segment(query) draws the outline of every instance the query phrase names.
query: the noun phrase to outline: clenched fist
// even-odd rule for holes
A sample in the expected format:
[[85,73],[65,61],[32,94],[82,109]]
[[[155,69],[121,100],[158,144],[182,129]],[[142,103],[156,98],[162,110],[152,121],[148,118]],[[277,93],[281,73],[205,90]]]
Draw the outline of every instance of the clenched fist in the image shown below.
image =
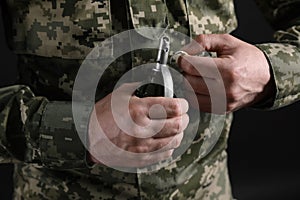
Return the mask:
[[173,152],[180,144],[183,137],[183,132],[188,125],[189,119],[187,114],[188,108],[188,104],[186,100],[177,98],[154,97],[140,98],[131,95],[128,91],[136,85],[132,84],[124,84],[115,91],[99,101],[95,105],[94,110],[91,116],[89,127],[89,148],[91,160],[96,163],[103,163],[110,166],[125,167],[141,167],[153,164],[157,162],[171,157]]

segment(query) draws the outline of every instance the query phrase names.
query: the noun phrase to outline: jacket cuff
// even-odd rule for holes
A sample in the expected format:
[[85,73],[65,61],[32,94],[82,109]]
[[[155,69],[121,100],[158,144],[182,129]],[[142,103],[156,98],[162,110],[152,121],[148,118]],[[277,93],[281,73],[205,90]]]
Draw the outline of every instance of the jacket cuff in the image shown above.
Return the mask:
[[271,43],[267,43],[265,44],[261,44],[255,45],[264,52],[267,58],[270,65],[272,74],[275,82],[276,89],[276,93],[275,97],[267,100],[263,106],[259,106],[259,108],[266,109],[270,109],[270,110],[279,108],[290,104],[300,99],[300,52],[298,48],[292,45],[287,44]]
[[[87,125],[83,123],[79,127],[83,130],[80,130],[80,136],[78,133],[75,126],[72,113],[72,102],[49,102],[45,107],[41,122],[40,133],[40,143],[39,141],[40,149],[40,159],[42,164],[47,167],[54,168],[64,168],[62,169],[71,168],[84,168],[89,167],[87,160],[86,140],[87,132]],[[90,111],[80,104],[77,106],[81,106],[82,116],[90,116]]]

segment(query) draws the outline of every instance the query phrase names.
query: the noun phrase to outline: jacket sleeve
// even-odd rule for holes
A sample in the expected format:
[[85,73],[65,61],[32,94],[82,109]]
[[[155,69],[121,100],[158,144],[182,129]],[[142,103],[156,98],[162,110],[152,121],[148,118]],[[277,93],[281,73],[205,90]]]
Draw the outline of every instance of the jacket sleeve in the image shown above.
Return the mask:
[[300,0],[256,0],[258,6],[262,11],[262,12],[275,30],[274,36],[277,42],[278,43],[273,43],[257,44],[257,47],[261,49],[265,54],[270,64],[273,74],[276,86],[276,94],[275,96],[268,105],[268,109],[276,109],[292,103],[300,99],[300,11]]
[[[49,101],[44,97],[36,97],[28,86],[21,85],[12,86],[0,88],[0,162],[17,162],[36,163],[42,166],[59,169],[74,168],[82,168],[87,167],[86,162],[86,150],[84,144],[85,141],[80,139],[79,135],[77,134],[72,115],[72,103],[67,101]],[[86,117],[88,113],[83,114]]]

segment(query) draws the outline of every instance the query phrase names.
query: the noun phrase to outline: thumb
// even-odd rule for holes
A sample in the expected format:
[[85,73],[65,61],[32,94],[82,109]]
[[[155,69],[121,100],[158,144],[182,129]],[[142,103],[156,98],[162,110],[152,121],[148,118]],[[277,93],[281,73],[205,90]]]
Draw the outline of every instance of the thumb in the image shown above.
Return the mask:
[[126,93],[131,95],[132,94],[133,94],[136,89],[140,87],[139,86],[143,83],[139,82],[133,82],[131,83],[125,83],[118,87],[117,88],[115,91],[115,92]]
[[234,37],[228,34],[200,34],[190,43],[181,49],[191,55],[197,55],[204,52],[205,51],[212,52],[216,52],[220,54],[225,50],[229,48],[232,43]]

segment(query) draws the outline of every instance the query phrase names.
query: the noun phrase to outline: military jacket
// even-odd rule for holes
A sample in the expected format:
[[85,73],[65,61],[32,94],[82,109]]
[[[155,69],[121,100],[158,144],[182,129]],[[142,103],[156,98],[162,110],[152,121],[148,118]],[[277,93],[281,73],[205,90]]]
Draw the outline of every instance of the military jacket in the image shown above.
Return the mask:
[[[213,126],[209,126],[210,113],[201,114],[202,120],[193,143],[185,153],[174,163],[157,171],[145,173],[127,173],[113,169],[104,165],[90,165],[86,160],[86,150],[77,134],[72,115],[71,100],[72,90],[77,72],[82,62],[97,43],[125,30],[152,26],[165,28],[183,33],[193,38],[199,34],[222,33],[231,33],[237,26],[233,0],[149,0],[145,1],[131,0],[43,0],[2,0],[1,5],[3,13],[8,46],[18,55],[18,82],[14,85],[0,88],[0,163],[15,163],[14,176],[14,199],[216,199],[227,200],[232,199],[230,184],[227,171],[226,145],[232,119],[232,114],[227,115],[224,123],[217,120],[213,121]],[[263,109],[275,109],[299,100],[300,96],[300,31],[299,0],[261,0],[257,3],[276,31],[275,35],[276,43],[256,44],[267,56],[276,84],[276,96],[259,106]],[[103,78],[103,85],[99,89],[99,99],[111,92],[112,88],[111,80],[116,80],[130,68],[151,61],[142,51],[130,57],[125,55],[113,64]],[[198,155],[204,137],[215,131],[214,127],[223,126],[221,135],[210,153],[202,157]]]

